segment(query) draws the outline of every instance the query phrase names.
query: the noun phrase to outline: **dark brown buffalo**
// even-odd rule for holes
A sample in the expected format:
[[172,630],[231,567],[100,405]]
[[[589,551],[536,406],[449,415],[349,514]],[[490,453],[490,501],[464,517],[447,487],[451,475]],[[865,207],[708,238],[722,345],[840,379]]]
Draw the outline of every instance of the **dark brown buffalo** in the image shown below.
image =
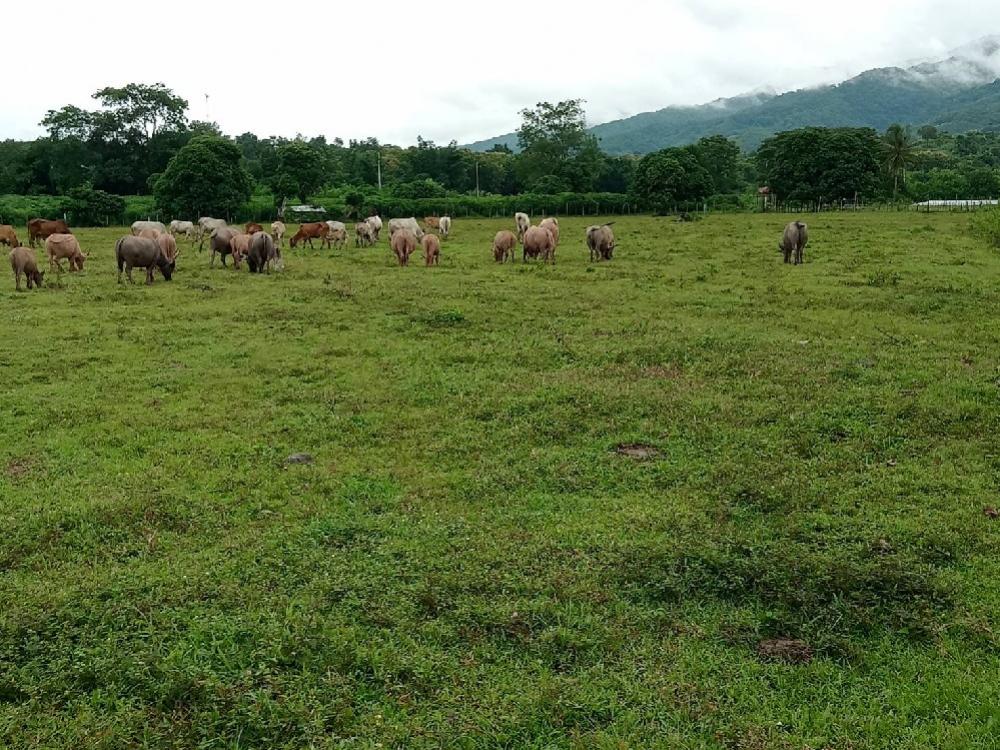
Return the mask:
[[158,242],[146,238],[130,236],[124,236],[116,243],[115,250],[118,272],[118,283],[122,282],[122,273],[125,272],[129,283],[133,283],[132,272],[133,267],[146,268],[146,284],[153,284],[154,269],[159,269],[165,280],[170,282],[175,263],[165,256]]
[[32,248],[36,246],[36,241],[46,239],[53,234],[69,234],[70,231],[65,221],[61,220],[49,220],[37,218],[28,222],[28,228],[29,244]]
[[44,273],[38,269],[34,251],[24,247],[15,247],[9,254],[10,263],[15,277],[16,290],[21,291],[21,278],[23,274],[27,279],[27,288],[32,290],[33,286],[41,287]]

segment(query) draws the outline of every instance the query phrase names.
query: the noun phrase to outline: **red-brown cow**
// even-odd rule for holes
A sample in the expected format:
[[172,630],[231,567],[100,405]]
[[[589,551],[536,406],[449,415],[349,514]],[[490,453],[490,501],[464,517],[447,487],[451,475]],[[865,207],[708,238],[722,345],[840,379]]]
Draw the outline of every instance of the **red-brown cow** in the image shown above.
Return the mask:
[[295,248],[299,242],[308,242],[310,247],[314,250],[313,240],[316,239],[324,240],[329,230],[328,224],[324,222],[315,222],[311,223],[302,224],[297,232],[290,240],[290,247]]
[[37,218],[28,222],[29,245],[35,248],[37,240],[44,240],[54,234],[69,234],[69,229],[65,221],[61,220],[49,220]]

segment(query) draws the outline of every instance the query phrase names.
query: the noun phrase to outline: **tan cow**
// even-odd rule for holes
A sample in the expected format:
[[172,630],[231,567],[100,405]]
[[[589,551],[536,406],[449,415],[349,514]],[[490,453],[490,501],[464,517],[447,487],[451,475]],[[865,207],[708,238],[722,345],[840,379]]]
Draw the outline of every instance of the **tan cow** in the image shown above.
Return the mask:
[[615,245],[615,239],[614,234],[611,228],[612,224],[603,225],[596,225],[589,227],[586,231],[586,240],[590,253],[590,261],[611,261]]
[[408,261],[410,256],[415,250],[417,243],[417,238],[415,234],[408,229],[399,229],[391,235],[390,244],[400,266],[408,265]]
[[10,225],[0,225],[0,243],[4,244],[12,248],[20,247],[20,243],[12,226]]
[[554,245],[557,247],[559,243],[559,228],[558,219],[554,218],[546,218],[538,225],[549,230],[553,237]]
[[540,226],[529,227],[525,233],[523,241],[523,262],[526,262],[527,258],[537,258],[554,263],[555,249],[554,238],[549,230]]
[[160,233],[167,233],[167,227],[162,223],[158,221],[141,221],[135,221],[131,226],[131,232],[133,236],[143,236],[149,239],[148,235],[142,235],[141,233],[146,230],[155,230]]
[[280,221],[276,221],[271,223],[271,235],[275,243],[279,248],[283,243],[283,238],[287,230],[286,225]]
[[514,233],[507,230],[502,230],[496,234],[493,243],[493,252],[496,262],[503,263],[509,259],[512,263],[514,260],[514,253],[517,243],[517,238]]
[[441,243],[439,237],[433,234],[426,234],[421,242],[425,256],[425,263],[427,266],[438,265],[440,260],[440,251]]
[[56,233],[48,236],[45,245],[51,268],[55,269],[58,273],[62,273],[61,260],[68,259],[70,272],[83,271],[84,261],[88,256],[84,255],[76,238],[71,234]]
[[246,233],[237,233],[232,236],[229,242],[235,268],[239,269],[243,260],[248,254],[253,235]]
[[171,263],[175,263],[179,254],[175,237],[169,233],[165,234],[161,234],[156,240],[160,247],[161,251],[166,259]]
[[355,247],[368,247],[375,244],[374,234],[372,225],[367,221],[355,224]]
[[26,276],[27,282],[27,289],[31,290],[34,286],[41,287],[44,273],[38,269],[34,251],[26,247],[15,246],[8,255],[15,278],[16,291],[21,291],[21,279],[22,275]]
[[435,229],[435,230],[440,229],[440,218],[435,216],[429,216],[425,218],[424,222],[426,230]]

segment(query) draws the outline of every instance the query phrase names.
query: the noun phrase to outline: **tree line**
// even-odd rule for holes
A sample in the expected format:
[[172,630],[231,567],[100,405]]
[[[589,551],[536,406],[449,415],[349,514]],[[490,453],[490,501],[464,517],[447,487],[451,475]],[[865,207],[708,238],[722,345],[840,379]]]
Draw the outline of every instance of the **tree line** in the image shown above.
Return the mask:
[[841,200],[883,201],[935,198],[982,198],[1000,195],[1000,136],[989,132],[953,136],[926,125],[916,132],[897,124],[882,135],[868,128],[805,128],[775,135],[749,155],[721,134],[687,146],[663,149],[640,157],[608,156],[587,129],[582,101],[544,102],[521,112],[517,153],[501,145],[484,153],[422,139],[409,148],[367,140],[264,137],[249,133],[227,138],[216,124],[188,119],[188,102],[162,84],[132,84],[95,91],[96,108],[89,110],[70,105],[47,112],[41,123],[47,134],[33,141],[0,141],[0,194],[62,196],[60,206],[82,225],[122,214],[123,196],[151,196],[154,209],[179,216],[210,214],[234,217],[246,212],[250,200],[277,210],[288,202],[308,203],[320,196],[347,215],[385,206],[463,205],[471,212],[506,208],[510,196],[535,196],[534,204],[573,205],[662,212],[688,210],[705,205],[735,208],[755,206],[761,185],[782,202],[815,205]]

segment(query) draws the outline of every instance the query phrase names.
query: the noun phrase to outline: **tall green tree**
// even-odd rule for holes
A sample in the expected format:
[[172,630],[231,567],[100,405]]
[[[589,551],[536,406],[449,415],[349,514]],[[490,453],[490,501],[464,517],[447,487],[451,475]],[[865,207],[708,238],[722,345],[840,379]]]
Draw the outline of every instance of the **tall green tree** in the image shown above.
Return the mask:
[[276,150],[277,162],[276,169],[271,174],[270,184],[276,199],[280,204],[282,198],[297,198],[304,202],[325,183],[324,151],[325,144],[310,145],[299,139],[281,144]]
[[702,138],[692,146],[693,153],[708,173],[712,181],[712,192],[717,194],[737,192],[742,186],[742,181],[740,165],[740,149],[737,143],[721,135],[716,135]]
[[641,159],[636,169],[633,185],[633,193],[638,202],[659,213],[666,213],[680,204],[698,202],[707,197],[712,190],[712,180],[706,169],[701,165],[690,147],[665,149],[647,155]]
[[517,158],[520,177],[530,190],[543,178],[555,178],[570,190],[585,192],[593,190],[600,173],[604,157],[594,136],[587,132],[582,100],[576,99],[557,103],[541,102],[533,109],[521,110],[522,123],[517,132],[521,152]]
[[172,216],[195,218],[207,215],[229,218],[248,200],[251,190],[251,178],[241,163],[241,149],[228,139],[203,134],[194,138],[175,155],[155,185],[154,192],[157,205]]
[[895,198],[898,194],[901,182],[904,189],[907,169],[913,164],[915,157],[915,146],[910,132],[900,124],[893,124],[887,130],[883,138],[885,149],[884,163],[887,171],[893,181],[893,197]]

